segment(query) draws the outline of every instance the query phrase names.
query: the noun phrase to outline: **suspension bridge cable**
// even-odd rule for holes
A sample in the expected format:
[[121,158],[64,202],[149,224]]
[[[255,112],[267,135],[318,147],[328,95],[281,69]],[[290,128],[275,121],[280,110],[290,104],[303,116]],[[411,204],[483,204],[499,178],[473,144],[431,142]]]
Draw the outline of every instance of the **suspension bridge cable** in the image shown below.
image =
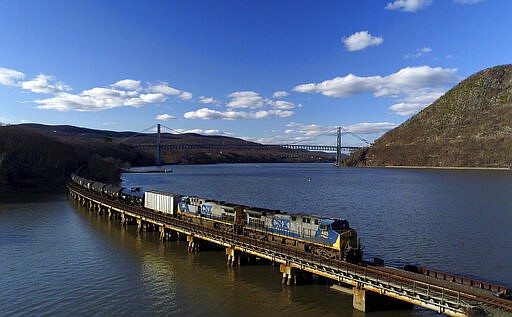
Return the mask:
[[157,125],[152,125],[152,126],[146,129],[139,132],[135,133],[132,135],[126,138],[119,141],[119,143],[121,143],[125,142],[130,139],[142,134],[150,130],[155,128],[156,126]]
[[170,131],[175,133],[176,134],[183,134],[183,133],[177,130],[173,129],[161,124],[162,127]]

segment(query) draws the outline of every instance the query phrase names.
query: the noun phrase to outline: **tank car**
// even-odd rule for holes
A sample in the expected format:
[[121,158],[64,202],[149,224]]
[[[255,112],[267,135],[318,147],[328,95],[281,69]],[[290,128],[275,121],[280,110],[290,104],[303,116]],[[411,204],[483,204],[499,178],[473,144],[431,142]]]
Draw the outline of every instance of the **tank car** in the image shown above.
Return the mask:
[[124,203],[133,206],[144,206],[144,197],[145,193],[139,189],[132,188],[132,189],[123,188],[120,193],[119,200]]
[[109,185],[105,185],[102,189],[102,193],[104,197],[115,200],[119,200],[120,199],[121,191],[125,188],[120,186],[108,184]]
[[91,185],[91,190],[97,194],[100,195],[102,195],[103,191],[103,187],[107,186],[107,184],[100,182],[93,182]]

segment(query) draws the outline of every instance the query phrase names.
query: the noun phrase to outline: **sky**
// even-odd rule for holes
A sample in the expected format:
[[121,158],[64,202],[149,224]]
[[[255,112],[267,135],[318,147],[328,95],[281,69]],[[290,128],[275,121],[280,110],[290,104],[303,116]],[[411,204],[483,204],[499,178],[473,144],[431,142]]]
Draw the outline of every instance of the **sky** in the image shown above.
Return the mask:
[[45,0],[33,1],[0,0],[0,124],[35,123],[76,126],[103,130],[140,132],[160,122],[164,132],[225,135],[263,143],[336,145],[336,127],[342,127],[344,145],[365,145],[361,139],[372,142],[387,131],[401,124],[465,78],[485,68],[512,63],[512,0],[341,0],[303,1],[264,0],[144,1]]

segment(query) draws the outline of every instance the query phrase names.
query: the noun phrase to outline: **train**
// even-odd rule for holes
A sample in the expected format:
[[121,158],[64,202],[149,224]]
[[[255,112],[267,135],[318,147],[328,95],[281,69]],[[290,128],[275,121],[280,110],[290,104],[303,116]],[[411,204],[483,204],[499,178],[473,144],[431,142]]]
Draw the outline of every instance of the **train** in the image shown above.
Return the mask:
[[102,183],[84,178],[76,174],[71,174],[71,181],[89,191],[108,199],[118,201],[124,204],[141,208],[145,208],[155,212],[167,214],[171,216],[194,224],[256,239],[320,256],[327,259],[334,259],[356,264],[362,262],[362,248],[356,232],[346,219],[325,217],[311,214],[293,213],[282,211],[248,206],[194,196],[151,190],[145,191],[140,188],[125,188],[118,185]]

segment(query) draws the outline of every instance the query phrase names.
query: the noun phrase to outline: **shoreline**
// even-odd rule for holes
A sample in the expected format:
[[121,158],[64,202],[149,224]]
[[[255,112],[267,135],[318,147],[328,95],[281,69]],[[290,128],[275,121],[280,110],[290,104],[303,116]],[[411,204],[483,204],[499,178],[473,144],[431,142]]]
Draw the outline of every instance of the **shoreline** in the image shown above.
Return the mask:
[[447,167],[425,166],[397,166],[390,165],[386,166],[381,166],[385,168],[407,169],[430,169],[451,170],[487,170],[506,171],[511,171],[512,169],[511,168],[503,167]]

